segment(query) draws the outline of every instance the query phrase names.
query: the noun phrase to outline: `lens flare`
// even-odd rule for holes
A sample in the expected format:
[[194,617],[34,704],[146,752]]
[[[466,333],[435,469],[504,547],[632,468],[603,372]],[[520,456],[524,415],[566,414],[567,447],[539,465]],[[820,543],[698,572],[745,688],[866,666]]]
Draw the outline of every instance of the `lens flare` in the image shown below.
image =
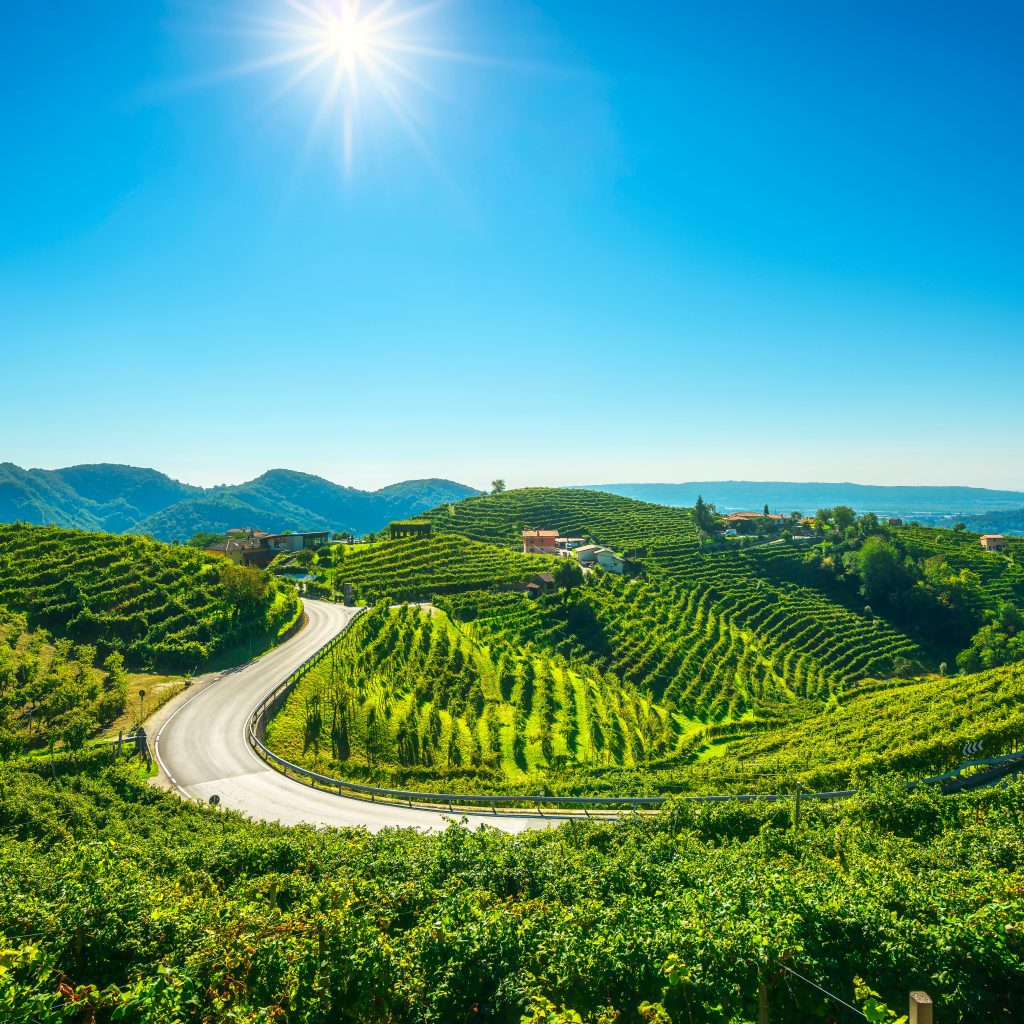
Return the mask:
[[447,4],[445,0],[423,2],[342,0],[272,0],[274,16],[246,15],[237,32],[263,41],[263,54],[243,65],[222,70],[217,79],[293,67],[292,73],[276,92],[275,99],[310,80],[322,84],[306,146],[325,129],[339,132],[346,173],[352,170],[355,133],[371,93],[379,97],[415,146],[431,163],[435,163],[419,128],[421,119],[406,94],[412,91],[434,91],[430,82],[415,70],[417,63],[442,60],[474,62],[475,58],[436,44],[436,39],[423,38],[423,32],[435,28],[429,16]]

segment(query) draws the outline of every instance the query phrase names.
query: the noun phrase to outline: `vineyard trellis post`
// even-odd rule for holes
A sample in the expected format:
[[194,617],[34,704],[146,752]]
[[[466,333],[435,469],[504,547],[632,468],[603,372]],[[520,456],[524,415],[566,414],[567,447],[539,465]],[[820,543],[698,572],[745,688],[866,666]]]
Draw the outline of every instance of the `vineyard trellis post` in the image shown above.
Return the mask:
[[933,1010],[935,1005],[927,993],[923,991],[911,991],[909,1001],[909,1024],[934,1024]]

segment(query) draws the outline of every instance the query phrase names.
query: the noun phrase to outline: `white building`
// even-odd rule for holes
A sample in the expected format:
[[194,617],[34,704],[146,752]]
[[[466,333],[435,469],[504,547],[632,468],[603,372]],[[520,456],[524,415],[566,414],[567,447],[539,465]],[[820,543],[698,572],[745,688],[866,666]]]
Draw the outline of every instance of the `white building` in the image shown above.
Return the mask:
[[600,548],[596,553],[595,557],[598,564],[607,571],[619,574],[624,572],[625,559],[615,554],[611,549],[605,548]]
[[607,550],[596,544],[581,545],[575,549],[574,553],[579,562],[584,565],[596,563],[597,552]]

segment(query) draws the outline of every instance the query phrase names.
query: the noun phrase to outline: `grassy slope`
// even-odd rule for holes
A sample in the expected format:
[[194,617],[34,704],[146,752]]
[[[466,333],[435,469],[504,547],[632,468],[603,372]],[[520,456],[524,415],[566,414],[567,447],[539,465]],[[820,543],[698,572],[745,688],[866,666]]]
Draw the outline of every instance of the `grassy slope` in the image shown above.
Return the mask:
[[9,753],[46,746],[52,737],[58,749],[65,745],[70,732],[77,735],[79,742],[103,733],[128,732],[185,686],[181,677],[122,671],[120,667],[109,673],[91,645],[75,646],[66,640],[56,640],[43,630],[27,630],[24,615],[0,608],[0,746]]

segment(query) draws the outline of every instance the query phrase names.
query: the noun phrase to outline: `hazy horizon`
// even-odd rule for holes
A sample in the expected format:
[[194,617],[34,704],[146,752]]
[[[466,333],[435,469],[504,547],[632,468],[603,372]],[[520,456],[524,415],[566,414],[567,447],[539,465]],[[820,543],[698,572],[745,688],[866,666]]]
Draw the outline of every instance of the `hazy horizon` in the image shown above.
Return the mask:
[[[1024,494],[1024,487],[1006,487],[970,484],[956,482],[908,484],[902,481],[850,480],[818,478],[798,479],[784,479],[780,477],[707,477],[689,476],[676,479],[597,479],[593,480],[557,479],[544,480],[501,477],[509,489],[540,487],[592,488],[599,486],[659,486],[672,487],[706,483],[768,485],[882,487],[970,488],[999,492],[1008,491]],[[484,491],[489,490],[493,479],[476,481],[442,472],[425,472],[402,476],[356,479],[292,465],[269,465],[237,478],[206,480],[187,475],[179,475],[161,466],[148,463],[115,463],[108,460],[90,460],[79,463],[64,462],[46,466],[19,464],[15,460],[3,457],[0,452],[0,462],[12,463],[25,470],[57,471],[79,465],[115,464],[140,469],[152,469],[184,484],[206,488],[235,486],[249,482],[269,472],[283,470],[309,474],[339,485],[370,491],[400,482],[425,479],[445,479]]]

